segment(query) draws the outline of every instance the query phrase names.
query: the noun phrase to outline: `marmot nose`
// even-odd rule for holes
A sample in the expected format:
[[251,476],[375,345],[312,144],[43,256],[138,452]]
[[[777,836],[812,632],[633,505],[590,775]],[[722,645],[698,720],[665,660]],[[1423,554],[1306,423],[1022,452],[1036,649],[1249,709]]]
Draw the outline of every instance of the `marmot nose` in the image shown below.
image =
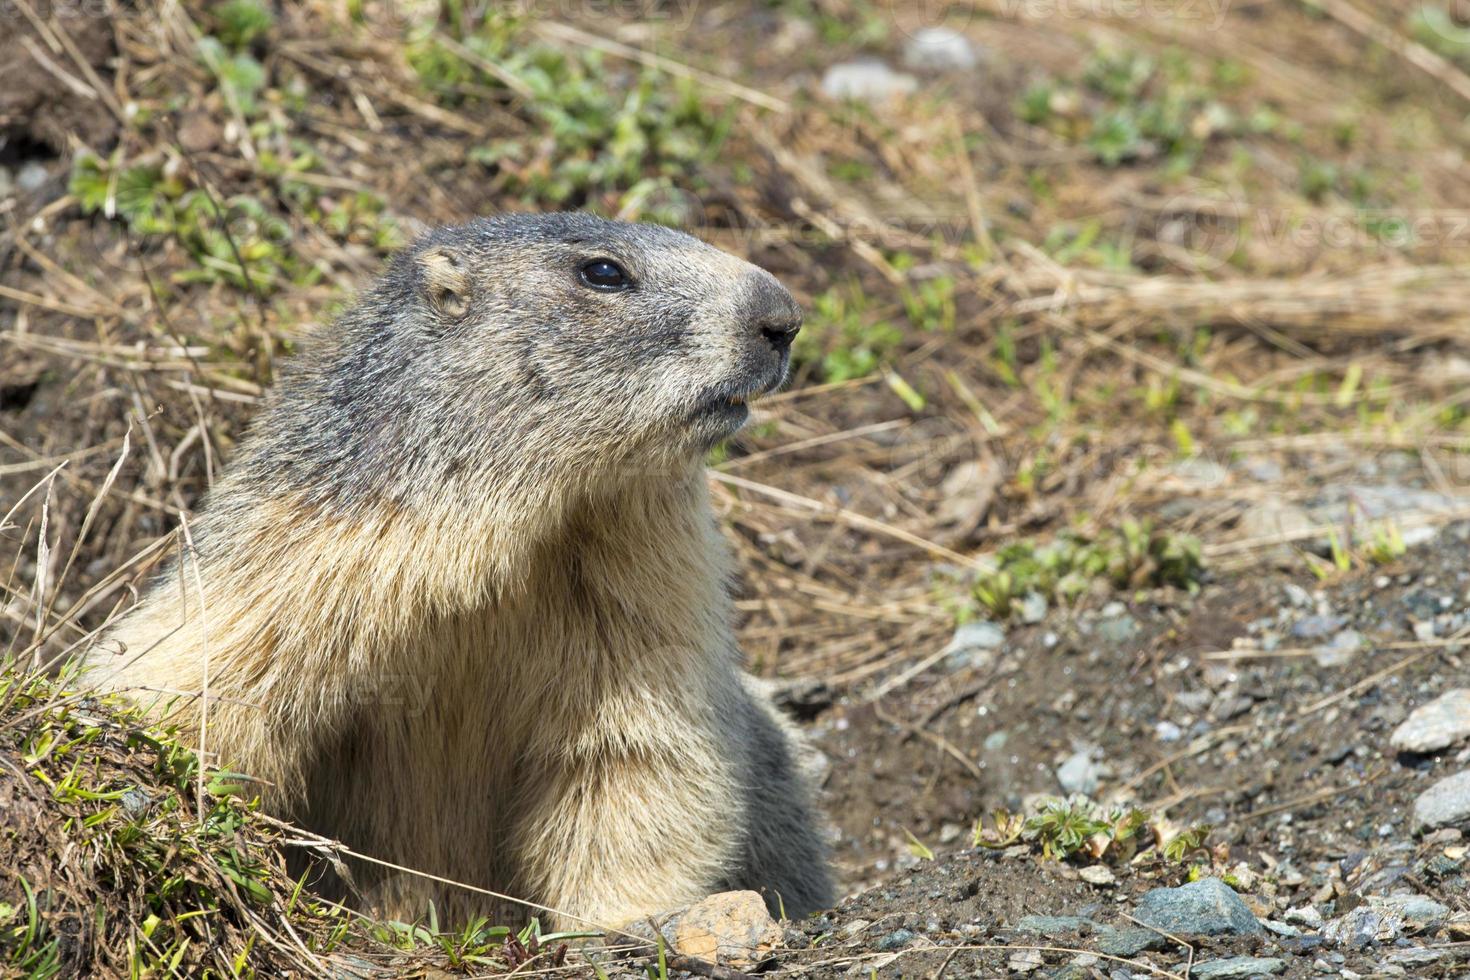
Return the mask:
[[777,352],[784,352],[789,348],[802,323],[802,310],[787,290],[772,276],[762,270],[755,275],[743,311],[743,319],[748,328],[764,337]]

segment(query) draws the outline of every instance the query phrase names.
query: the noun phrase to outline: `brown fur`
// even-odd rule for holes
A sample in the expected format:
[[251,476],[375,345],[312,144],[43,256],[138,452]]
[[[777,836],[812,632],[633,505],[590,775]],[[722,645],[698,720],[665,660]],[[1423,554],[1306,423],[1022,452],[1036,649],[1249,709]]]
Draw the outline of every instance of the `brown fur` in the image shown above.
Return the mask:
[[[335,475],[261,485],[272,464],[260,443],[211,492],[198,557],[170,570],[89,660],[105,685],[125,689],[202,736],[223,763],[262,781],[265,804],[376,858],[535,901],[564,912],[563,924],[620,925],[726,887],[764,888],[772,905],[799,914],[828,902],[830,887],[806,787],[796,772],[790,739],[773,712],[741,675],[731,624],[728,555],[712,520],[698,454],[667,449],[670,434],[638,432],[599,453],[611,466],[532,465],[567,448],[534,441],[577,438],[568,428],[541,427],[523,444],[495,450],[528,457],[517,467],[486,463],[429,489],[333,495]],[[430,244],[415,256],[423,315],[472,322],[486,275],[464,248]],[[369,903],[388,914],[411,919],[433,899],[442,917],[505,912],[476,894],[358,863],[353,872]],[[678,236],[686,262],[748,276],[744,264]],[[655,438],[662,439],[658,466],[628,467],[627,460]],[[657,250],[675,233],[659,230],[639,247]],[[408,439],[397,452],[434,451]]]

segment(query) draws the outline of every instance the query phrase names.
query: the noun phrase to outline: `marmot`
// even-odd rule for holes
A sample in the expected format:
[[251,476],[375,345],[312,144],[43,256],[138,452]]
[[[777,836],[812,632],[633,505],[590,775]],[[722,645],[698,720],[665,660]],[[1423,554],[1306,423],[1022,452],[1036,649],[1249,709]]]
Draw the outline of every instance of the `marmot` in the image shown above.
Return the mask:
[[[265,806],[374,858],[537,902],[567,914],[560,925],[621,925],[728,888],[758,889],[772,909],[798,915],[830,904],[831,884],[811,791],[797,769],[792,736],[740,667],[729,595],[731,560],[710,510],[702,458],[747,421],[749,400],[782,384],[802,312],[773,275],[673,229],[559,214],[503,216],[435,230],[399,254],[359,304],[287,362],[274,389],[190,528],[195,551],[171,563],[87,660],[92,675],[197,733],[207,672],[207,746],[225,766],[260,779]],[[414,919],[434,900],[439,915],[504,914],[476,894],[355,862],[352,877],[385,915]]]

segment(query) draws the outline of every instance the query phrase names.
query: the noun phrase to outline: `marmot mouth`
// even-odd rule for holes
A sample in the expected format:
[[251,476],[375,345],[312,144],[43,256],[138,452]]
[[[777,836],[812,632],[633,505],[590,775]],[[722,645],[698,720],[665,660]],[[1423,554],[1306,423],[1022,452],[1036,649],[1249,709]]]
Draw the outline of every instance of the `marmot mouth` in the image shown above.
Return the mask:
[[713,416],[723,418],[738,416],[742,417],[748,414],[750,401],[764,392],[763,387],[750,390],[723,386],[715,391],[707,394],[696,403],[693,414],[697,416]]

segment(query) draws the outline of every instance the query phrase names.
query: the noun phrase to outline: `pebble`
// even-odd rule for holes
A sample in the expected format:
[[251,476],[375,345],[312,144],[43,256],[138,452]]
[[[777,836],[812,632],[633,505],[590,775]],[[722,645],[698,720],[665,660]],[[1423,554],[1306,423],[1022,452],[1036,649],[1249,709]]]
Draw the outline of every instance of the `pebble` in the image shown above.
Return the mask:
[[723,965],[741,968],[751,967],[764,960],[783,942],[783,932],[767,911],[764,900],[758,893],[746,890],[717,893],[671,915],[659,925],[659,930],[670,947],[683,954]]
[[916,70],[941,71],[956,71],[973,69],[980,62],[979,55],[974,45],[962,34],[950,28],[935,26],[922,29],[914,33],[904,46],[903,60],[906,67]]
[[1146,893],[1139,902],[1134,916],[1141,922],[1167,933],[1192,935],[1259,934],[1264,929],[1245,903],[1228,884],[1217,878],[1210,877],[1175,888],[1156,888]]
[[916,934],[910,930],[900,928],[886,935],[879,940],[877,946],[880,951],[890,951],[902,948],[911,942],[916,938]]
[[1317,648],[1313,655],[1315,661],[1320,667],[1328,668],[1346,666],[1355,658],[1363,643],[1363,637],[1358,631],[1349,629],[1338,632],[1327,645]]
[[1147,949],[1159,949],[1169,945],[1171,941],[1153,929],[1137,927],[1115,929],[1100,935],[1098,947],[1101,952],[1111,956],[1132,957]]
[[1267,548],[1267,553],[1274,564],[1290,564],[1297,561],[1295,547],[1308,544],[1301,536],[1315,527],[1314,519],[1298,505],[1276,501],[1266,501],[1248,509],[1242,516],[1238,525],[1239,534],[1244,539],[1265,541],[1278,540],[1284,542]]
[[1068,794],[1078,793],[1089,796],[1096,792],[1100,781],[1099,767],[1093,760],[1089,751],[1080,750],[1067,759],[1056,771],[1056,777],[1063,790]]
[[1256,957],[1242,956],[1196,963],[1193,967],[1190,976],[1196,980],[1231,980],[1231,978],[1247,978],[1280,973],[1286,968],[1286,960],[1273,957]]
[[1163,720],[1156,723],[1155,728],[1155,735],[1161,742],[1170,743],[1177,741],[1182,737],[1184,733],[1180,726],[1168,720]]
[[32,160],[21,167],[15,177],[15,185],[21,192],[28,192],[36,190],[45,184],[50,175],[45,165]]
[[1132,639],[1139,629],[1136,619],[1124,612],[1109,617],[1105,608],[1104,612],[1105,618],[1101,619],[1096,626],[1097,635],[1107,642],[1116,645],[1122,645]]
[[1406,966],[1421,966],[1433,963],[1444,957],[1444,952],[1442,950],[1419,947],[1411,947],[1393,951],[1388,954],[1387,959],[1391,962]]
[[1090,884],[1101,886],[1110,886],[1116,883],[1117,879],[1113,872],[1104,865],[1092,865],[1079,870],[1079,877]]
[[1403,933],[1404,917],[1392,908],[1364,904],[1326,923],[1322,930],[1324,941],[1331,945],[1343,946],[1359,951],[1370,946],[1391,943]]
[[1027,624],[1036,624],[1041,622],[1045,619],[1048,609],[1048,603],[1044,596],[1036,592],[1028,592],[1022,601],[1020,612],[1022,621]]
[[1470,769],[1442,779],[1419,795],[1413,805],[1415,829],[1430,829],[1448,826],[1470,825]]
[[986,621],[976,621],[963,624],[957,628],[944,652],[946,661],[952,670],[972,666],[985,666],[993,657],[994,652],[1002,647],[1006,638],[1006,630],[997,623]]
[[1461,688],[1449,691],[1412,711],[1408,717],[1391,735],[1390,744],[1400,752],[1425,753],[1436,752],[1470,736],[1470,689]]
[[917,89],[917,80],[911,75],[895,72],[881,61],[870,60],[841,63],[829,67],[823,77],[821,84],[822,91],[827,97],[838,100],[855,100],[873,103],[885,102],[897,96],[910,94]]
[[1017,931],[1037,934],[1050,939],[1067,936],[1087,930],[1101,930],[1106,928],[1083,916],[1051,915],[1028,915],[1021,918],[1016,925]]
[[1320,639],[1340,629],[1346,622],[1346,617],[1326,615],[1312,615],[1303,618],[1293,625],[1291,629],[1292,635],[1299,639]]
[[1447,906],[1423,896],[1411,894],[1399,894],[1383,897],[1373,896],[1368,899],[1373,906],[1392,910],[1402,917],[1406,924],[1416,930],[1423,930],[1433,928],[1446,920],[1450,914],[1450,910]]
[[1025,949],[1013,953],[1008,960],[1008,967],[1012,972],[1021,973],[1029,973],[1039,969],[1044,965],[1044,959],[1040,950],[1032,949]]

